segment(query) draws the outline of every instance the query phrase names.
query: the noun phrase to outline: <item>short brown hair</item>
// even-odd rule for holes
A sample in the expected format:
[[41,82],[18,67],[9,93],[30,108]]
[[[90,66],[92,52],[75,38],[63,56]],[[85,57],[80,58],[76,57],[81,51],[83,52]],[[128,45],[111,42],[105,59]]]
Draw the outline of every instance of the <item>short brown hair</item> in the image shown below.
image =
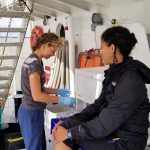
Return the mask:
[[64,45],[63,44],[61,40],[56,34],[48,32],[49,33],[43,33],[40,37],[36,39],[35,45],[31,46],[31,48],[33,52],[37,49],[41,47],[43,44],[47,44],[48,42],[48,46],[52,46],[55,47],[60,48]]

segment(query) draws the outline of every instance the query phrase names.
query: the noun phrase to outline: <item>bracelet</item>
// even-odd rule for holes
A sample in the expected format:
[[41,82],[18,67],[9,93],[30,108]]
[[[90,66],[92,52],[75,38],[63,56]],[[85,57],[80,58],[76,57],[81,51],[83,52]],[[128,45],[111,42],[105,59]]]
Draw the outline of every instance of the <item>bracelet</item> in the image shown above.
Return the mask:
[[70,130],[67,130],[67,137],[68,139],[72,139],[72,135]]

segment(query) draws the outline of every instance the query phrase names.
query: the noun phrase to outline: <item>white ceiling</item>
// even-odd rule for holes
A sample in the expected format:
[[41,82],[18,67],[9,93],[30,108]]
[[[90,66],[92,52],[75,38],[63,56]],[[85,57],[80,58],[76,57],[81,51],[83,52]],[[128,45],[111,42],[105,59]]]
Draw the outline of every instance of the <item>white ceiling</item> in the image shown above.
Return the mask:
[[[89,12],[90,11],[90,7],[91,3],[86,1],[87,0],[35,0],[33,9],[33,13],[36,9],[40,10],[47,15],[53,16],[57,17],[55,16],[67,15],[67,16],[72,14],[72,13],[81,11],[85,12]],[[44,8],[46,9],[43,9]]]
[[[31,4],[29,3],[34,1],[33,10],[33,11],[32,15],[37,17],[42,18],[46,15],[53,17],[55,17],[63,15],[67,15],[67,16],[72,14],[72,13],[81,11],[85,12],[89,12],[91,3],[93,3],[93,1],[89,2],[85,0],[23,0],[26,1],[28,6]],[[0,0],[1,8],[8,8],[9,5],[9,8],[12,8],[12,3],[15,10],[19,10],[18,3],[18,2],[19,1],[15,0],[15,4],[13,4],[14,2],[14,0]]]
[[[129,2],[133,1],[138,2],[143,1],[145,0],[125,0],[127,1],[121,0],[23,0],[26,1],[29,6],[29,3],[34,1],[32,16],[35,16],[40,18],[44,18],[44,15],[49,15],[47,16],[55,17],[63,15],[65,15],[67,16],[77,12],[90,12],[90,11],[94,5],[98,10],[98,7],[109,7],[113,4],[126,2],[130,3]],[[18,5],[18,0],[0,0],[1,6],[6,8],[6,5],[12,6],[10,5],[15,1],[16,3],[14,8],[18,10],[19,9],[17,3]]]
[[95,9],[99,9],[101,7],[110,7],[112,5],[120,3],[130,3],[131,1],[138,2],[145,1],[143,0],[35,0],[33,10],[38,7],[40,11],[42,6],[43,7],[47,9],[43,9],[42,9],[44,13],[47,10],[47,12],[52,13],[57,16],[62,15],[69,15],[76,12],[90,12],[88,11],[93,10],[93,6]]

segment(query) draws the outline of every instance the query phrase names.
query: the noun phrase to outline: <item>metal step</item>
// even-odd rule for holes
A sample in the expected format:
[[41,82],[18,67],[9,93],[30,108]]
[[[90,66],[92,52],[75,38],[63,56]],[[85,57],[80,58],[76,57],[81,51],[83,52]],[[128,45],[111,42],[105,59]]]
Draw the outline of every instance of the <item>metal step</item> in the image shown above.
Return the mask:
[[13,78],[10,76],[0,76],[0,80],[9,80]]
[[5,84],[0,84],[0,89],[6,89],[4,90],[9,89],[9,84],[7,83]]
[[[2,46],[2,56],[0,56],[0,84],[0,98],[2,98],[6,100],[9,94],[9,92],[13,78],[18,61],[21,51],[21,50],[25,36],[26,31],[29,23],[31,12],[16,11],[11,9],[8,10],[0,9],[0,15],[1,23],[5,18],[9,18],[10,21],[9,21],[8,25],[3,26],[5,27],[0,27],[0,33],[5,33],[4,36],[5,36],[3,41],[0,42],[0,49]],[[21,18],[18,20],[22,20],[22,24],[18,27],[12,26],[12,21],[16,21],[12,18]],[[14,41],[9,41],[10,39],[9,33],[13,32],[11,33],[17,33],[16,35],[19,40],[17,43],[17,41],[13,42]],[[7,51],[4,50],[8,50],[4,47],[11,47],[14,46],[13,48],[16,49],[16,53],[10,54],[7,55]],[[34,2],[33,0],[32,6],[31,9],[33,6]],[[9,65],[10,63],[10,67]],[[16,23],[17,25],[17,22]]]
[[16,69],[14,67],[6,66],[0,66],[0,71],[12,70]]
[[15,11],[0,11],[0,17],[4,17],[13,18],[29,18],[30,17],[30,13],[29,12]]
[[5,99],[7,96],[7,94],[3,92],[0,92],[0,98]]
[[0,28],[0,32],[21,32],[22,33],[26,32],[26,28]]
[[16,56],[0,56],[1,61],[2,60],[6,59],[4,60],[9,59],[18,59],[20,57]]
[[9,46],[22,46],[22,42],[17,42],[9,43],[11,42],[6,42],[4,43],[0,43],[0,47]]

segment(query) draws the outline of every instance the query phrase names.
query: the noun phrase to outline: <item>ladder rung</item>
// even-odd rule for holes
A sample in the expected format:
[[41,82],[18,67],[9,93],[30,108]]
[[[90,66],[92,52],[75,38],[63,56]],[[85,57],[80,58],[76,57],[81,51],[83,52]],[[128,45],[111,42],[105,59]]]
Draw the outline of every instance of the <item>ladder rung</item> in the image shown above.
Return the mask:
[[7,96],[7,94],[3,92],[0,92],[0,98],[5,99]]
[[9,89],[9,84],[5,83],[7,84],[0,84],[0,89],[6,89],[4,90]]
[[5,59],[18,59],[18,56],[0,56],[0,59],[4,60]]
[[30,13],[29,12],[15,11],[0,11],[0,17],[4,17],[13,18],[29,18],[30,17]]
[[0,76],[0,80],[9,80],[13,78],[10,76]]
[[26,32],[26,28],[0,28],[0,32],[21,32],[22,33]]
[[6,66],[1,67],[0,65],[0,71],[13,70],[14,70],[14,67]]
[[16,42],[10,43],[6,42],[4,43],[0,43],[0,47],[7,46],[21,46],[22,44],[22,42]]

